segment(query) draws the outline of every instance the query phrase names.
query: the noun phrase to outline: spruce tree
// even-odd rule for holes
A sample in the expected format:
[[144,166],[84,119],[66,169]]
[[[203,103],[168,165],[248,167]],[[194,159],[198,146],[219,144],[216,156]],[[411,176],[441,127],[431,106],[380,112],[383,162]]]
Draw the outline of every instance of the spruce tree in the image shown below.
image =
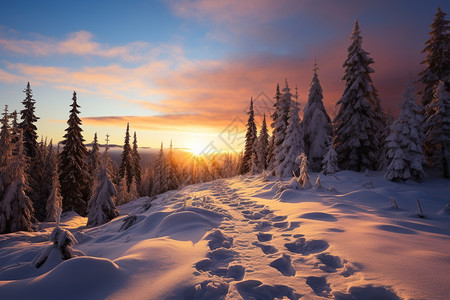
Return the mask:
[[3,113],[3,117],[1,121],[0,138],[0,175],[2,170],[2,169],[6,168],[9,164],[12,156],[11,130],[10,128],[9,121],[8,105],[5,105],[4,111]]
[[331,141],[331,137],[329,137],[328,148],[323,160],[322,161],[322,171],[324,175],[332,174],[338,171],[339,170],[337,160],[337,154],[334,149],[333,145]]
[[39,222],[43,222],[46,217],[46,205],[48,194],[45,170],[46,151],[46,145],[42,139],[38,144],[35,150],[35,154],[34,158],[29,160],[27,171],[29,176],[27,176],[29,189],[27,191],[27,195],[31,200],[33,204],[34,212],[34,216]]
[[251,98],[250,105],[248,113],[249,116],[247,124],[247,129],[245,143],[245,148],[240,173],[245,174],[249,172],[251,167],[251,159],[252,155],[255,150],[255,144],[257,137],[257,131],[254,116],[253,102],[253,98]]
[[313,77],[311,81],[309,90],[308,101],[304,109],[302,125],[304,135],[305,153],[309,160],[309,165],[312,171],[317,172],[321,170],[322,161],[327,151],[327,143],[329,138],[332,134],[332,129],[331,120],[323,104],[323,93],[318,76],[318,67],[316,62],[313,69]]
[[[424,44],[426,45],[422,52],[427,54],[425,60],[421,63],[425,65],[425,69],[419,74],[421,76],[419,80],[425,85],[422,97],[422,104],[424,107],[431,103],[433,99],[435,90],[440,80],[449,82],[450,78],[450,21],[445,19],[446,13],[442,11],[440,7],[438,7],[433,23],[431,25],[430,39]],[[432,112],[425,117],[427,118],[431,116]]]
[[161,146],[158,157],[155,164],[154,175],[154,180],[152,186],[152,195],[157,195],[162,193],[165,192],[164,187],[166,184],[165,182],[166,178],[165,159],[163,147],[163,143],[161,143]]
[[132,156],[132,150],[130,145],[129,124],[128,122],[127,124],[126,134],[125,136],[123,150],[121,156],[121,162],[120,166],[119,173],[120,178],[124,178],[126,172],[127,176],[126,178],[126,182],[128,190],[128,192],[131,185],[132,180],[134,176],[134,172],[133,168],[134,168]]
[[[422,95],[422,105],[424,106],[425,120],[429,119],[435,112],[433,108],[430,105],[433,100],[436,89],[440,81],[446,82],[447,86],[447,90],[450,90],[450,21],[445,19],[446,15],[439,6],[436,13],[434,20],[430,27],[431,27],[430,38],[426,43],[422,53],[426,53],[426,59],[421,63],[425,65],[425,69],[421,72],[419,81],[423,82],[424,88]],[[433,160],[441,154],[436,152],[436,149],[431,142],[431,138],[427,135],[424,146],[424,150],[426,157],[430,164],[437,163]]]
[[18,120],[18,115],[17,110],[15,110],[11,113],[10,118],[11,116],[11,137],[12,151],[13,155],[16,155],[17,154],[16,147],[17,142],[19,138],[20,132],[20,130]]
[[379,148],[379,126],[376,120],[377,114],[374,112],[378,103],[376,92],[370,74],[374,72],[370,65],[374,62],[362,48],[362,38],[358,23],[358,21],[356,21],[351,38],[351,44],[348,49],[348,55],[344,64],[345,72],[343,79],[346,83],[342,98],[337,103],[339,110],[334,120],[335,132],[334,147],[338,155],[338,161],[340,168],[357,171],[376,168],[376,161]]
[[[275,99],[274,106],[274,110],[271,116],[272,120],[271,126],[272,130],[272,135],[269,144],[269,150],[267,160],[268,169],[272,171],[275,165],[276,155],[277,141],[281,141],[284,140],[284,133],[287,126],[287,111],[286,114],[286,123],[280,122],[279,121],[284,119],[284,117],[279,117],[283,115],[284,110],[281,109],[281,94],[279,84],[277,84],[276,91],[274,98]],[[276,137],[280,135],[282,136],[279,139]]]
[[170,146],[167,156],[167,170],[168,188],[169,190],[173,190],[178,189],[179,185],[176,162],[175,161],[173,154],[172,140],[171,139]]
[[92,148],[88,155],[87,162],[88,167],[90,175],[92,180],[95,180],[97,168],[99,167],[101,158],[100,150],[97,137],[97,133],[94,134],[94,139],[92,144]]
[[417,105],[413,87],[411,82],[404,95],[405,100],[400,105],[401,110],[398,118],[392,126],[391,133],[387,139],[387,145],[388,149],[387,156],[389,163],[385,176],[386,179],[394,181],[403,181],[411,179],[419,182],[423,180],[425,174],[422,166],[425,161],[422,149],[422,144],[424,139],[422,109]]
[[101,163],[98,167],[94,184],[93,192],[88,204],[88,217],[87,226],[97,226],[106,223],[115,218],[119,215],[118,211],[114,203],[113,198],[116,194],[115,188],[108,175],[106,167]]
[[88,167],[85,161],[87,156],[87,150],[84,144],[81,127],[82,123],[78,115],[81,112],[77,109],[80,107],[77,103],[77,96],[75,91],[73,95],[69,118],[67,122],[68,126],[62,142],[63,146],[63,150],[60,154],[60,165],[59,169],[60,175],[61,194],[63,198],[62,208],[64,212],[72,210],[82,216],[86,215],[87,198],[89,194],[89,186],[88,177],[89,179]]
[[297,157],[303,153],[304,153],[304,142],[303,131],[300,123],[298,102],[291,101],[291,107],[288,116],[288,125],[286,130],[285,139],[282,145],[282,150],[278,154],[278,159],[281,161],[275,169],[277,177],[289,177],[293,176],[293,173],[298,174],[299,168],[296,162]]
[[257,142],[256,151],[256,155],[257,169],[259,173],[267,168],[267,160],[269,149],[269,138],[268,131],[265,114],[264,113],[263,120],[263,121],[259,136]]
[[137,139],[136,132],[134,132],[134,135],[132,153],[133,171],[135,180],[137,186],[140,186],[141,182],[142,175],[141,162],[141,157],[138,151]]
[[45,212],[45,221],[56,221],[57,211],[57,207],[61,208],[62,199],[60,193],[60,188],[58,174],[58,168],[56,155],[52,143],[51,139],[47,147],[43,173],[44,175],[42,184],[43,190],[42,196],[46,203]]
[[427,105],[427,109],[432,112],[426,121],[426,135],[427,143],[435,154],[433,157],[433,161],[436,165],[440,165],[442,169],[443,175],[445,178],[449,178],[450,160],[450,94],[444,82],[440,82],[436,88],[432,102]]
[[2,178],[3,183],[6,188],[0,198],[0,233],[7,233],[19,231],[32,231],[31,224],[33,213],[33,208],[30,198],[24,193],[27,188],[25,177],[26,158],[24,154],[22,135],[20,135],[20,140],[18,141],[17,154],[4,172]]
[[35,116],[35,101],[33,97],[32,91],[30,87],[30,83],[28,82],[24,92],[26,96],[22,103],[25,108],[21,112],[21,117],[22,121],[19,125],[19,127],[22,131],[22,133],[24,144],[24,152],[27,157],[34,158],[36,154],[37,148],[37,134],[36,132],[37,128],[35,124],[39,118]]
[[[275,126],[274,132],[275,136],[274,145],[274,153],[275,157],[273,167],[276,176],[283,176],[284,171],[284,167],[283,162],[287,154],[288,147],[282,144],[286,141],[286,133],[288,125],[289,116],[289,112],[292,104],[292,95],[286,78],[285,85],[282,91],[283,93],[280,98],[276,107],[277,111],[277,118],[278,119],[274,120]],[[297,115],[297,120],[300,121],[298,117]],[[288,171],[292,173],[292,170]],[[298,109],[297,114],[298,116]]]

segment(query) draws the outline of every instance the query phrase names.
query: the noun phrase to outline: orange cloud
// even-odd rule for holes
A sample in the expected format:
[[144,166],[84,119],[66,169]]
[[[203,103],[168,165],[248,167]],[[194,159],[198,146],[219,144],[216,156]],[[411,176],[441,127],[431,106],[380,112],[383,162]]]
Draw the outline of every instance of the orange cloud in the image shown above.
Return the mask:
[[85,31],[77,31],[69,34],[65,40],[60,41],[46,37],[41,37],[35,40],[26,40],[22,39],[18,40],[4,38],[0,40],[0,47],[9,52],[25,55],[43,56],[58,55],[95,56],[107,58],[117,58],[134,62],[156,57],[166,52],[177,53],[182,52],[181,48],[173,45],[168,45],[164,44],[157,47],[146,42],[137,41],[120,46],[110,46],[107,44],[94,41],[92,33]]

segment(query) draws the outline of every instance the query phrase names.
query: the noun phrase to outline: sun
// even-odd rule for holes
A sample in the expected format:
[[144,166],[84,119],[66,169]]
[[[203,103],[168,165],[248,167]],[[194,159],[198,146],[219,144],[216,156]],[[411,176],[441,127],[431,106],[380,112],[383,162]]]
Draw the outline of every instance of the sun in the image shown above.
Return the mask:
[[190,146],[189,148],[192,153],[197,156],[202,154],[204,150],[204,145],[203,145],[200,143],[193,142]]

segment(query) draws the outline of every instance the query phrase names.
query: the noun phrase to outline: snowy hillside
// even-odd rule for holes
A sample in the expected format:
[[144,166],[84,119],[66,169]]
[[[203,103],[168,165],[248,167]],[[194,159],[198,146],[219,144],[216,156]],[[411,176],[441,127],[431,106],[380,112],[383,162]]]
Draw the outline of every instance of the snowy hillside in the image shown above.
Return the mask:
[[[77,240],[74,252],[86,254],[65,261],[54,251],[39,269],[30,263],[51,245],[49,237],[56,223],[42,223],[36,232],[17,232],[0,236],[0,294],[2,299],[176,299],[271,299],[278,298],[393,299],[450,299],[450,215],[438,213],[449,200],[450,190],[449,180],[429,178],[422,184],[412,183],[399,184],[386,181],[381,173],[374,172],[363,174],[350,171],[343,171],[333,175],[321,176],[321,187],[299,190],[287,187],[288,181],[264,180],[260,175],[241,177],[188,186],[178,191],[165,192],[150,202],[150,198],[141,198],[119,207],[120,216],[107,224],[93,228],[85,228],[87,219],[71,213],[63,215],[62,229],[69,229]],[[426,218],[418,218],[417,199],[419,199]],[[390,196],[396,200],[399,209],[394,208]],[[316,182],[317,173],[312,173],[311,182]]]

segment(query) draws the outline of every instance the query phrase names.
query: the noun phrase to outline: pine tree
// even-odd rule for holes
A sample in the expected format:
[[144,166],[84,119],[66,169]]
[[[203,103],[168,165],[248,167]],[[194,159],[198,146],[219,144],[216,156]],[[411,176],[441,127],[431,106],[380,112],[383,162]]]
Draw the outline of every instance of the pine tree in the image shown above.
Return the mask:
[[243,159],[240,172],[241,174],[245,174],[250,171],[251,163],[251,159],[252,155],[255,150],[255,144],[257,137],[257,131],[254,117],[253,102],[253,98],[251,98],[250,106],[248,113],[249,116],[247,124],[247,130],[246,134],[245,147]]
[[35,156],[37,149],[37,134],[36,132],[37,128],[35,124],[39,118],[35,116],[35,101],[33,98],[32,91],[30,87],[29,81],[24,92],[26,96],[22,103],[25,107],[21,112],[21,117],[22,121],[19,126],[20,130],[21,128],[24,141],[24,152],[26,156],[32,158]]
[[168,152],[166,161],[167,167],[167,177],[168,181],[167,185],[169,190],[173,190],[178,189],[179,185],[178,175],[177,172],[177,167],[174,159],[173,152],[172,141],[171,139],[169,151]]
[[138,186],[140,186],[142,177],[141,161],[141,157],[138,151],[137,139],[136,132],[134,132],[134,135],[132,152],[133,172],[137,187]]
[[300,123],[298,103],[291,100],[291,106],[288,117],[288,125],[286,130],[285,139],[282,145],[283,146],[282,150],[278,154],[278,160],[282,160],[275,169],[277,177],[289,177],[293,175],[293,171],[296,175],[299,170],[296,160],[298,156],[304,153],[304,148],[303,131]]
[[17,154],[16,147],[17,142],[19,138],[20,132],[20,130],[18,120],[18,115],[17,110],[15,110],[11,113],[10,118],[11,116],[11,137],[12,151],[13,155],[16,155]]
[[62,205],[62,197],[60,192],[60,188],[58,172],[58,166],[55,162],[52,178],[52,183],[50,193],[47,199],[46,208],[46,217],[45,221],[50,222],[56,222],[58,214],[58,210],[61,209]]
[[94,139],[92,144],[92,148],[88,155],[87,160],[88,169],[92,180],[96,179],[96,174],[95,174],[100,164],[101,157],[100,150],[97,137],[97,133],[94,134]]
[[126,181],[128,190],[128,192],[131,185],[132,180],[134,176],[132,153],[132,150],[130,145],[129,124],[128,122],[127,125],[126,133],[124,141],[123,151],[121,155],[121,162],[120,166],[119,173],[120,178],[124,178],[125,173],[127,174]]
[[[427,54],[425,60],[421,63],[425,65],[425,69],[420,74],[420,81],[424,84],[424,88],[422,96],[422,104],[425,109],[425,120],[429,119],[435,112],[431,104],[433,100],[435,92],[440,81],[447,83],[447,90],[450,90],[450,21],[445,19],[446,15],[439,6],[436,13],[434,20],[431,26],[430,39],[425,43],[425,47],[422,52]],[[424,150],[426,157],[430,164],[436,163],[435,159],[441,155],[435,151],[438,149],[436,149],[431,141],[431,137],[427,136],[424,145]]]
[[159,154],[155,164],[154,180],[153,183],[152,195],[157,195],[162,193],[165,192],[164,188],[167,184],[165,183],[166,179],[165,158],[163,148],[163,143],[161,143],[161,146]]
[[2,182],[6,188],[0,200],[0,233],[7,233],[19,231],[31,231],[31,223],[33,212],[33,207],[31,201],[25,193],[27,186],[25,180],[25,175],[26,159],[24,153],[22,138],[21,134],[18,143],[18,152],[3,174]]
[[[450,21],[445,19],[446,14],[438,7],[433,23],[431,25],[430,39],[424,44],[426,45],[422,52],[427,54],[426,59],[421,63],[425,65],[425,69],[419,74],[421,76],[419,80],[425,85],[422,97],[422,104],[424,107],[431,103],[433,99],[434,92],[440,80],[441,81],[450,81]],[[425,116],[427,118],[431,117],[431,113]]]
[[303,153],[297,158],[297,162],[300,161],[300,168],[299,166],[300,172],[298,180],[298,181],[302,186],[302,188],[307,189],[312,187],[308,171],[308,160],[307,156]]
[[[127,185],[126,180],[127,177],[123,176],[120,180],[117,191],[116,204],[119,205],[125,204],[129,202],[130,200],[130,196],[129,194]],[[127,175],[126,173],[126,169],[125,171],[125,175]]]
[[444,178],[449,178],[450,158],[450,94],[444,82],[440,82],[436,89],[432,102],[427,105],[427,109],[432,112],[426,121],[426,135],[427,143],[435,154],[432,161],[441,165]]
[[27,195],[31,200],[33,204],[34,212],[34,217],[40,222],[44,221],[46,217],[46,204],[48,196],[48,190],[46,184],[45,164],[46,156],[46,146],[43,140],[38,144],[35,150],[35,154],[34,158],[29,161],[27,170],[28,176],[27,175],[29,188],[27,191]]
[[269,144],[269,150],[267,160],[268,169],[273,170],[275,166],[276,162],[276,157],[277,143],[280,142],[281,144],[284,139],[284,134],[287,127],[287,117],[288,111],[283,110],[281,103],[282,100],[280,91],[279,84],[277,84],[276,91],[274,98],[275,99],[274,108],[275,108],[271,116],[273,121],[271,124],[272,131],[272,135]]
[[302,125],[304,135],[305,153],[309,160],[309,164],[312,171],[317,172],[321,170],[322,161],[327,151],[327,143],[329,138],[332,134],[331,120],[323,104],[323,94],[317,72],[319,68],[315,62],[313,70],[313,77],[311,81],[309,90],[308,101],[304,109]]
[[9,127],[9,122],[8,105],[5,105],[4,111],[3,113],[3,117],[1,121],[0,138],[0,175],[2,170],[8,166],[11,160],[12,156],[11,132],[10,125]]
[[[287,164],[286,157],[288,154],[289,144],[285,143],[287,130],[289,122],[290,114],[291,107],[293,102],[287,80],[286,79],[285,86],[282,91],[283,93],[280,98],[278,105],[276,107],[278,111],[277,116],[277,120],[274,120],[275,124],[275,128],[274,132],[275,136],[274,145],[274,153],[275,157],[273,167],[274,172],[275,170],[275,175],[281,177],[286,176],[285,174],[285,168],[290,168],[291,166]],[[303,134],[301,134],[301,131],[302,130],[297,127],[301,124],[292,124],[293,128],[291,130],[295,129],[296,133],[294,134],[300,134],[303,140]],[[298,106],[296,107],[297,115],[297,121],[300,122],[298,115]],[[292,174],[292,169],[286,171]],[[303,143],[298,146],[303,148]],[[293,114],[294,118],[295,116],[294,112]]]
[[86,216],[86,200],[89,194],[89,185],[88,181],[89,175],[87,165],[85,161],[87,154],[87,150],[84,144],[81,126],[82,122],[78,116],[80,112],[78,108],[76,92],[73,92],[73,96],[69,118],[67,122],[68,126],[62,142],[63,146],[63,150],[60,154],[60,165],[59,169],[60,175],[61,194],[63,198],[62,208],[64,212],[72,210],[82,216]]
[[333,145],[331,141],[331,137],[329,137],[328,148],[323,160],[322,161],[322,170],[324,175],[332,174],[338,171],[339,170],[337,160],[337,154],[334,149]]
[[87,226],[97,226],[106,223],[115,218],[119,215],[118,211],[114,203],[113,198],[116,194],[115,188],[108,175],[106,168],[103,164],[100,164],[96,173],[96,177],[92,194],[92,196],[89,201],[88,208],[88,217]]
[[417,106],[413,87],[411,82],[404,95],[405,100],[400,105],[401,110],[398,118],[392,126],[391,133],[387,139],[388,152],[387,155],[389,162],[385,176],[386,179],[394,181],[403,181],[411,179],[419,182],[423,180],[425,174],[422,166],[425,161],[422,149],[422,144],[424,139],[424,135],[422,126],[423,122],[422,111],[421,107]]
[[338,163],[341,168],[357,171],[361,171],[367,169],[375,169],[376,165],[376,157],[379,149],[378,140],[379,125],[375,119],[377,114],[374,111],[377,105],[377,95],[370,74],[374,72],[370,65],[374,62],[362,48],[362,38],[358,23],[356,20],[351,39],[351,44],[348,49],[348,55],[344,64],[345,74],[343,78],[346,82],[345,90],[342,97],[337,103],[340,107],[334,121],[335,130],[334,147],[338,155]]
[[269,138],[268,131],[265,114],[264,113],[263,121],[259,136],[256,145],[256,155],[257,169],[259,173],[267,168],[267,158],[269,150]]

